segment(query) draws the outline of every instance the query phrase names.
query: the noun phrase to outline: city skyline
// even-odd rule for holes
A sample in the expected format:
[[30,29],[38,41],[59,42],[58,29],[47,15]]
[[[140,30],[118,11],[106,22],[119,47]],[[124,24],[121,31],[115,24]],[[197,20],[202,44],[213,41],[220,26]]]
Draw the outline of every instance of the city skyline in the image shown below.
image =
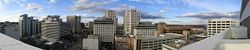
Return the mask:
[[146,21],[161,22],[166,22],[172,24],[205,24],[206,22],[207,21],[203,19],[214,18],[218,18],[228,16],[238,19],[239,17],[239,13],[241,4],[241,0],[205,0],[201,1],[197,0],[145,0],[147,1],[141,0],[0,0],[0,14],[1,22],[6,21],[18,21],[18,17],[22,14],[28,14],[32,16],[36,16],[33,18],[37,18],[40,19],[44,18],[48,15],[58,15],[62,16],[62,19],[65,20],[67,15],[79,15],[83,16],[81,21],[84,22],[93,21],[96,17],[100,17],[104,15],[104,10],[107,9],[115,10],[118,18],[118,23],[122,23],[123,21],[123,17],[126,9],[130,8],[134,8],[139,10],[142,14],[142,21]]

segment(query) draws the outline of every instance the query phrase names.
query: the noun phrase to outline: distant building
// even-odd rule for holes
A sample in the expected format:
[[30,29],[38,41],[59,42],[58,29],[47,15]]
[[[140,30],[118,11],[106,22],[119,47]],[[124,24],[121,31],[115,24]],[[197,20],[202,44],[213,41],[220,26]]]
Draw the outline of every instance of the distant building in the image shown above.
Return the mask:
[[93,34],[94,25],[94,21],[90,21],[87,25],[88,31],[89,29],[89,34]]
[[89,35],[88,38],[83,38],[82,42],[83,40],[82,45],[82,49],[87,50],[99,50],[99,41],[98,36],[93,35]]
[[156,31],[156,26],[151,23],[153,22],[140,22],[136,27],[135,25],[134,32],[135,37],[136,35],[147,36],[154,36],[156,34],[154,34]]
[[119,35],[124,36],[125,35],[124,31],[124,27],[123,24],[118,24],[117,27],[116,35],[118,35],[121,36]]
[[124,26],[125,34],[129,35],[133,35],[134,31],[134,27],[139,24],[141,16],[140,12],[138,10],[134,9],[130,9],[126,10],[126,11],[124,15],[124,19],[123,23],[124,21]]
[[19,20],[20,32],[22,35],[22,37],[30,37],[34,35],[36,35],[40,33],[40,28],[39,30],[40,26],[38,25],[40,25],[39,21],[37,19],[33,19],[33,17],[28,17],[28,14],[24,14],[20,16]]
[[176,43],[175,42],[175,41],[180,40],[184,40],[184,36],[180,34],[172,33],[166,33],[165,35],[155,36],[140,36],[142,37],[138,36],[134,39],[133,49],[136,50],[162,50],[162,44]]
[[209,19],[207,25],[207,37],[209,37],[216,34],[221,32],[222,31],[223,31],[231,26],[238,26],[239,25],[239,21],[234,19],[228,18],[221,18],[219,19]]
[[81,28],[82,30],[81,25],[81,17],[79,16],[67,16],[67,23],[71,23],[70,24],[72,28],[72,31],[74,34],[78,33],[77,34],[81,33]]
[[21,36],[19,28],[18,22],[11,22],[8,21],[4,22],[0,22],[0,32],[11,37],[15,39],[20,40]]
[[60,29],[60,25],[62,21],[60,18],[61,17],[56,15],[54,16],[48,15],[50,16],[48,16],[42,20],[42,26],[41,24],[42,28],[42,31],[41,36],[43,40],[46,40],[51,42],[56,41],[60,39],[60,32],[61,34]]
[[72,34],[71,31],[72,30],[71,27],[70,23],[65,22],[61,22],[63,23],[60,23],[60,36],[67,36]]
[[102,43],[100,44],[104,44],[107,45],[105,44],[113,45],[114,43],[114,35],[116,31],[114,30],[116,29],[114,23],[110,18],[100,17],[94,20],[94,25],[93,32],[94,30],[94,35],[99,35],[100,40]]
[[248,31],[248,36],[250,39],[250,22],[249,24],[250,20],[250,16],[249,18],[250,14],[250,9],[249,11],[250,7],[250,6],[249,2],[250,4],[249,0],[242,0],[241,8],[240,15],[240,25],[243,26],[247,27],[248,29],[247,33]]
[[117,19],[118,20],[116,16],[116,12],[113,10],[105,10],[105,16],[103,17],[107,17],[112,19],[117,26],[117,21],[118,23]]

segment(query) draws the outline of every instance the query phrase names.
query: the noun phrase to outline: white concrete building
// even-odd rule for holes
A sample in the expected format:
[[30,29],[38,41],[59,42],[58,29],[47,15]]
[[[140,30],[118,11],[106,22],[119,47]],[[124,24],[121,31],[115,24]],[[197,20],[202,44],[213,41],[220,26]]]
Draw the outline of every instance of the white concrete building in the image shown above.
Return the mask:
[[106,42],[114,44],[114,35],[116,31],[114,30],[116,29],[114,23],[110,18],[100,17],[96,19],[95,18],[93,29],[94,35],[99,35],[100,41],[102,42]]
[[235,19],[229,18],[222,18],[218,19],[209,19],[207,25],[207,37],[209,37],[221,32],[221,31],[225,31],[224,30],[229,28],[231,26],[238,26],[239,25],[239,21]]
[[126,10],[126,11],[124,15],[124,22],[123,20],[124,24],[124,28],[125,34],[129,35],[133,35],[134,31],[134,27],[139,24],[141,17],[141,15],[139,11],[135,9],[130,9]]
[[51,42],[56,41],[60,39],[60,24],[62,21],[60,18],[60,16],[48,16],[42,20],[42,26],[41,24],[42,29],[40,30],[42,30],[41,37],[43,40],[46,40]]
[[153,22],[140,22],[136,27],[135,25],[134,32],[135,37],[136,35],[147,36],[154,36],[156,34],[154,34],[156,31],[156,26],[151,23]]
[[91,50],[99,50],[99,41],[98,36],[90,35],[89,34],[88,38],[84,38],[82,44],[82,49]]
[[155,36],[140,36],[142,37],[138,36],[134,39],[134,43],[133,46],[134,44],[133,49],[136,50],[161,50],[162,48],[162,44],[176,43],[175,42],[175,41],[180,40],[184,40],[184,36],[182,34],[170,33],[166,33],[165,35]]

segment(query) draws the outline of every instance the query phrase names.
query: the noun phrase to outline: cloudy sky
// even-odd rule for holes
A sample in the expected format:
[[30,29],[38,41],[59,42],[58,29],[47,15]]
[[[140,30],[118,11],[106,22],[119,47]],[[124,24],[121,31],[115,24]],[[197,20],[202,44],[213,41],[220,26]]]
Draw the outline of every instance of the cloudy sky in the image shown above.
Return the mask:
[[82,22],[86,22],[91,21],[96,17],[104,16],[103,15],[103,11],[106,9],[116,10],[119,21],[121,24],[123,20],[122,18],[124,13],[126,9],[130,8],[134,8],[140,10],[142,15],[142,21],[162,22],[166,22],[170,24],[205,24],[208,18],[217,18],[228,17],[238,19],[239,17],[239,13],[242,0],[0,0],[0,21],[18,21],[20,15],[23,14],[29,14],[30,16],[34,16],[35,18],[40,19],[44,18],[48,15],[61,15],[61,16],[65,21],[65,16],[70,15],[81,15],[82,17]]

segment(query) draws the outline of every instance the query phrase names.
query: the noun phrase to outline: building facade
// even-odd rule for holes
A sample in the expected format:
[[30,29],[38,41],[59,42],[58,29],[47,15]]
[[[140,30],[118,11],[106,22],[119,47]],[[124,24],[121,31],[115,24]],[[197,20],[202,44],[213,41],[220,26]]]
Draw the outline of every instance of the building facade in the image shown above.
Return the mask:
[[140,22],[136,27],[135,25],[134,32],[135,37],[136,35],[147,36],[154,36],[156,34],[154,34],[156,31],[156,26],[151,23],[153,22]]
[[250,22],[249,24],[250,20],[250,16],[249,18],[250,14],[249,15],[250,11],[249,8],[250,10],[250,6],[249,2],[250,4],[249,0],[242,0],[242,4],[240,14],[240,25],[243,26],[247,27],[248,29],[247,33],[248,31],[248,36],[250,39]]
[[135,50],[162,50],[162,44],[176,43],[174,42],[178,40],[183,40],[184,39],[183,35],[174,33],[166,33],[165,35],[157,36],[140,36],[142,37],[138,36],[133,40],[135,41],[133,45],[134,45],[133,48]]
[[228,18],[222,18],[218,19],[209,19],[207,25],[207,37],[209,37],[221,32],[222,31],[223,31],[231,26],[238,26],[239,25],[239,21],[234,19]]
[[42,20],[42,26],[41,24],[42,29],[40,30],[42,30],[41,37],[43,40],[46,40],[51,42],[56,41],[60,39],[60,32],[61,34],[60,29],[60,23],[63,21],[59,18],[61,17],[56,15],[54,16],[48,15],[50,16],[48,16]]
[[124,19],[123,23],[124,21],[124,26],[125,34],[129,35],[133,35],[134,31],[134,27],[139,24],[141,16],[140,12],[138,10],[134,9],[130,9],[126,10],[126,11],[124,15]]
[[79,16],[67,16],[67,23],[71,23],[70,24],[72,28],[72,32],[75,34],[81,33],[81,17]]
[[95,35],[99,35],[100,41],[102,42],[106,42],[112,44],[114,44],[114,35],[116,31],[114,30],[116,29],[114,23],[110,18],[100,17],[96,19],[95,19],[93,28],[94,34]]
[[20,34],[22,34],[22,37],[30,37],[34,35],[40,34],[40,32],[41,32],[39,28],[40,28],[40,23],[38,19],[33,19],[32,15],[31,17],[28,17],[28,14],[24,14],[20,16],[19,21],[20,30]]
[[116,25],[118,21],[117,22],[116,12],[113,10],[105,10],[105,16],[103,17],[106,17],[111,18],[114,22]]
[[99,41],[98,36],[92,35],[88,35],[88,38],[83,38],[82,43],[82,49],[87,50],[99,50]]

